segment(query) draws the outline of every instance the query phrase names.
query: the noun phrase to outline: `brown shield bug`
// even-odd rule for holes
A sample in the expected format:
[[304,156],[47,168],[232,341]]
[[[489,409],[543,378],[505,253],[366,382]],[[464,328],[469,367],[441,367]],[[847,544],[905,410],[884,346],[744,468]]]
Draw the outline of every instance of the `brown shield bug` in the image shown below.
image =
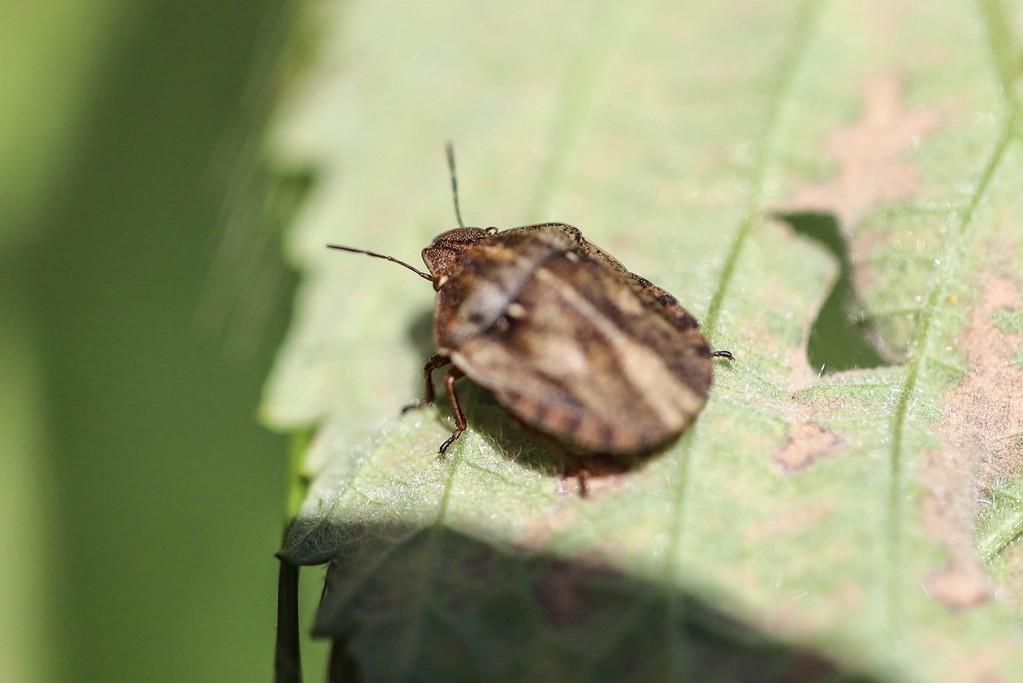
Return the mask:
[[429,280],[437,293],[434,316],[434,339],[437,350],[424,367],[425,395],[409,409],[434,402],[432,372],[451,364],[444,383],[455,420],[455,431],[438,448],[443,455],[468,426],[454,386],[463,375],[492,392],[500,404],[518,421],[541,436],[578,467],[587,456],[630,456],[651,453],[679,436],[703,409],[712,383],[714,356],[735,360],[729,351],[711,351],[696,319],[668,292],[626,269],[617,259],[585,239],[577,228],[557,222],[508,229],[465,227],[460,216],[453,152],[449,144],[447,151],[458,228],[440,234],[421,254],[429,273],[389,256],[334,244],[327,247],[391,260]]

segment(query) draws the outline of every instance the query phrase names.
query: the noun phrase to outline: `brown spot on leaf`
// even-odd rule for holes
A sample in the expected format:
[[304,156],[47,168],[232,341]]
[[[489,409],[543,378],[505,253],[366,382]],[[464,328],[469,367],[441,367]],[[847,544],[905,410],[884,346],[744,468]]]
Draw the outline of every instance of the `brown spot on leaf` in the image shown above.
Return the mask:
[[977,561],[967,563],[951,563],[945,570],[931,574],[925,579],[925,584],[929,593],[953,609],[965,609],[978,606],[986,601],[990,596],[983,569]]
[[[791,200],[779,207],[782,213],[827,213],[836,216],[839,231],[846,238],[851,292],[868,292],[885,278],[870,257],[876,253],[897,249],[901,235],[881,230],[856,231],[856,227],[864,217],[889,203],[914,197],[919,193],[919,168],[908,160],[909,153],[937,128],[943,118],[938,112],[919,108],[907,110],[902,101],[902,84],[894,73],[883,73],[867,82],[863,89],[864,112],[861,118],[849,127],[836,131],[827,142],[827,153],[838,165],[838,175],[827,182],[806,185],[793,191]],[[892,330],[866,329],[872,349],[887,363],[903,362],[909,327],[896,325]],[[865,312],[850,299],[847,315],[859,319]]]
[[949,556],[948,565],[941,571],[927,576],[924,582],[930,595],[953,609],[964,609],[981,603],[988,597],[988,588],[984,570],[973,549],[973,528],[977,485],[976,478],[976,461],[968,450],[947,448],[926,454],[921,480],[931,491],[922,504],[924,529],[942,544]]
[[861,118],[851,126],[836,131],[828,141],[827,154],[838,166],[838,175],[830,181],[805,185],[793,191],[791,199],[780,208],[782,214],[830,214],[835,216],[840,234],[845,238],[849,297],[845,304],[848,317],[866,325],[862,330],[872,350],[870,354],[887,363],[903,363],[911,326],[896,319],[879,321],[864,317],[865,310],[851,293],[872,291],[878,283],[886,281],[885,265],[872,260],[872,255],[898,250],[899,240],[905,235],[884,230],[855,230],[861,220],[891,202],[908,199],[919,194],[920,169],[909,160],[909,152],[935,131],[944,118],[938,110],[906,107],[903,101],[901,82],[895,73],[885,73],[876,76],[862,87],[863,112]]
[[941,119],[936,112],[921,109],[905,110],[901,104],[901,82],[893,74],[884,74],[867,83],[863,94],[865,109],[863,117],[852,126],[834,133],[828,145],[828,151],[836,160],[840,168],[839,176],[830,182],[807,186],[796,192],[788,207],[803,210],[820,210],[834,213],[839,216],[841,226],[846,232],[868,212],[883,202],[911,197],[916,193],[919,170],[905,161],[905,154],[919,144],[920,139],[934,130]]
[[973,311],[968,328],[960,339],[960,347],[965,351],[968,369],[964,380],[950,392],[943,403],[945,419],[939,428],[945,447],[928,454],[921,477],[931,491],[923,506],[925,529],[944,545],[949,554],[949,567],[925,580],[931,594],[951,607],[961,609],[981,603],[990,593],[984,570],[973,549],[973,528],[979,491],[999,478],[1011,476],[1023,470],[1023,448],[1018,437],[1023,421],[1023,371],[1014,365],[1013,358],[1023,342],[1023,336],[999,330],[994,321],[998,310],[1017,308],[1020,304],[1015,282],[1007,277],[993,277],[987,281],[980,301]]
[[1023,344],[1023,334],[1000,330],[993,322],[996,313],[1003,309],[1016,310],[1021,305],[1015,282],[1007,277],[998,277],[988,282],[979,316],[976,312],[962,344],[967,352],[969,372],[966,379],[950,396],[948,421],[960,434],[971,430],[974,436],[981,439],[980,485],[986,487],[999,479],[1015,476],[1023,470],[1023,444],[1020,439],[1023,428],[1023,371],[1014,362]]
[[975,517],[976,481],[976,462],[967,451],[947,448],[927,454],[921,478],[930,491],[922,506],[925,531],[944,546],[949,555],[948,565],[942,570],[926,577],[924,582],[930,595],[953,609],[964,609],[981,604],[990,596],[984,570],[973,549],[973,522]]
[[837,435],[822,427],[811,422],[804,422],[794,426],[786,443],[774,456],[774,460],[778,463],[788,472],[798,471],[806,468],[816,460],[831,454],[841,442]]
[[1002,330],[994,322],[999,311],[1018,309],[1021,304],[1016,284],[1010,277],[994,277],[987,281],[981,301],[972,314],[969,327],[960,340],[960,347],[966,351],[968,371],[965,378],[946,398],[943,405],[946,416],[941,429],[945,442],[955,449],[968,452],[976,464],[979,486],[986,487],[999,479],[1012,477],[1023,471],[1023,444],[1019,438],[1023,429],[1023,370],[1016,366],[1014,359],[1023,345],[1023,334]]

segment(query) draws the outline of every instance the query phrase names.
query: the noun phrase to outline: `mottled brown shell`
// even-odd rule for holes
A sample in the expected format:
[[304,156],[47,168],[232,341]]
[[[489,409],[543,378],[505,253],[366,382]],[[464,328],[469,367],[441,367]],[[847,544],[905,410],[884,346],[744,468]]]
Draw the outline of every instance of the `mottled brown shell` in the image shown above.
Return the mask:
[[507,230],[461,228],[441,234],[422,254],[437,291],[434,334],[438,350],[471,379],[492,392],[509,413],[529,427],[581,452],[621,455],[648,453],[677,437],[703,409],[713,379],[712,354],[696,320],[670,294],[625,269],[617,260],[584,239],[576,227],[550,223]]

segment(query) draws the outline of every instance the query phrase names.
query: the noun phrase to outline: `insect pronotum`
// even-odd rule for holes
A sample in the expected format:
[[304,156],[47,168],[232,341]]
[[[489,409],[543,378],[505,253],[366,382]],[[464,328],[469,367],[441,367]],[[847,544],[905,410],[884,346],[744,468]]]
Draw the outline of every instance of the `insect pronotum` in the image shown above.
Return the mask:
[[626,269],[617,259],[585,239],[577,228],[557,222],[506,229],[467,227],[462,223],[452,146],[448,145],[447,156],[458,228],[440,234],[421,252],[428,272],[385,254],[332,244],[327,247],[384,259],[405,267],[433,284],[437,294],[434,315],[434,339],[437,351],[424,366],[424,396],[406,408],[416,408],[435,402],[432,372],[450,364],[444,383],[455,421],[455,430],[438,448],[443,455],[468,426],[454,386],[463,375],[489,390],[514,418],[576,463],[588,456],[627,456],[651,453],[678,437],[703,409],[712,383],[714,356],[735,360],[729,351],[712,351],[694,318],[670,293]]

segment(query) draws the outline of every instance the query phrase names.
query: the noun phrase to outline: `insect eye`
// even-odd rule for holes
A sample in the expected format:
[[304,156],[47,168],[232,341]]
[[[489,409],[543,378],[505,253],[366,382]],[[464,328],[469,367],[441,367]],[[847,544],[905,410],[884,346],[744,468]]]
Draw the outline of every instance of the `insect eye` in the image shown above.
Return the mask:
[[497,227],[492,226],[485,229],[486,234],[490,235],[494,235],[495,234],[499,231]]

